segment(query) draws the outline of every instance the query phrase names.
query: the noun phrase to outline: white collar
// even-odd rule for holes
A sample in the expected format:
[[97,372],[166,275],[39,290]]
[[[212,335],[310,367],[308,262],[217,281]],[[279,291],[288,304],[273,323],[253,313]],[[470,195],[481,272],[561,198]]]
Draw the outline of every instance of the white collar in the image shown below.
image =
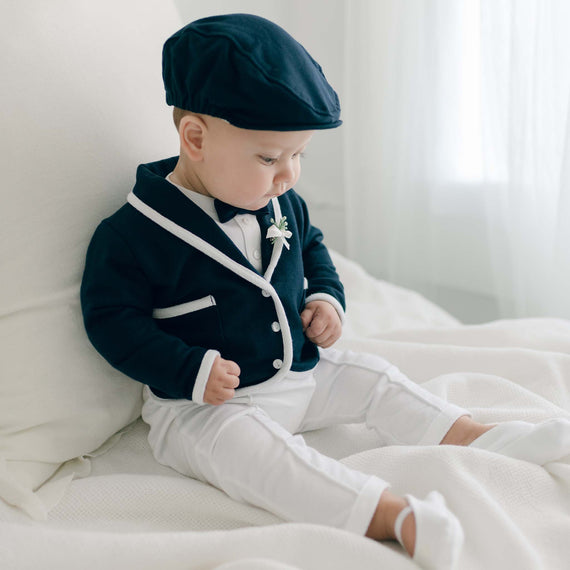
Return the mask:
[[171,173],[166,176],[166,180],[172,184],[194,203],[218,223],[219,219],[214,204],[214,198],[199,193],[195,191],[179,185],[172,181],[171,177],[172,173]]

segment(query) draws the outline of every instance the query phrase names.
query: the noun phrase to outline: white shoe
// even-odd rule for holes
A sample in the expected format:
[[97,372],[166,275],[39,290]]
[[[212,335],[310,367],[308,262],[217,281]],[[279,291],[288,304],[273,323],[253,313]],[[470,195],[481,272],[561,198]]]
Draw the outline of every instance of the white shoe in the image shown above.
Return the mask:
[[520,421],[512,421],[499,424],[486,432],[470,444],[471,448],[483,449],[521,460],[541,465],[558,460],[570,454],[570,421],[562,418],[547,420],[537,424]]
[[460,523],[453,513],[447,509],[443,496],[436,491],[432,491],[427,495],[426,499],[422,501],[410,495],[406,495],[409,505],[399,513],[395,525],[395,533],[399,543],[404,546],[401,534],[402,523],[409,514],[413,513],[415,519],[416,535],[413,559],[419,566],[427,570],[452,570],[456,565],[460,555],[464,540],[464,534]]

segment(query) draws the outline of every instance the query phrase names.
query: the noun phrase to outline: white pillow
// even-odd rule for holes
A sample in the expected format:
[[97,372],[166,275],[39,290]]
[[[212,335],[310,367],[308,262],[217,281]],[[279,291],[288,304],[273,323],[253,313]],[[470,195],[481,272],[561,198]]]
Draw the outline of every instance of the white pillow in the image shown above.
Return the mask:
[[0,70],[3,83],[0,98],[4,124],[0,130],[0,148],[3,159],[0,220],[0,497],[37,518],[45,518],[50,507],[57,502],[72,471],[86,472],[86,460],[76,460],[60,469],[61,464],[88,454],[137,417],[140,411],[141,386],[112,369],[92,348],[82,326],[78,294],[86,248],[96,224],[122,204],[132,185],[137,164],[177,154],[177,140],[169,109],[165,104],[161,76],[161,51],[164,40],[182,26],[173,3],[163,0],[29,1],[8,3],[0,20]]

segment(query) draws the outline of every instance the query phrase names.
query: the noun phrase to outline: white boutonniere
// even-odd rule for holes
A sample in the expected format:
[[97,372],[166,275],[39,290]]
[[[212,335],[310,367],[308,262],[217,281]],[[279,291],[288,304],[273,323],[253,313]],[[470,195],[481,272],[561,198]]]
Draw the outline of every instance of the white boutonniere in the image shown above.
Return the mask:
[[281,241],[288,250],[290,247],[289,242],[288,244],[287,239],[292,237],[292,232],[288,230],[288,225],[286,216],[282,216],[277,223],[272,217],[271,221],[272,225],[268,229],[266,237],[268,239],[270,239],[272,245],[276,243],[277,240]]

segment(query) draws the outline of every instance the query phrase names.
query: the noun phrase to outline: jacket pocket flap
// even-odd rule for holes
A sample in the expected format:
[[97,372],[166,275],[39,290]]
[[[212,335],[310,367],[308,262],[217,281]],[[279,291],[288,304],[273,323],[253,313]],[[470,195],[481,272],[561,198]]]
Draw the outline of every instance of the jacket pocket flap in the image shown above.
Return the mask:
[[169,307],[154,309],[152,315],[155,319],[165,319],[177,317],[211,307],[216,305],[216,301],[212,295],[208,295],[208,296],[192,301]]

